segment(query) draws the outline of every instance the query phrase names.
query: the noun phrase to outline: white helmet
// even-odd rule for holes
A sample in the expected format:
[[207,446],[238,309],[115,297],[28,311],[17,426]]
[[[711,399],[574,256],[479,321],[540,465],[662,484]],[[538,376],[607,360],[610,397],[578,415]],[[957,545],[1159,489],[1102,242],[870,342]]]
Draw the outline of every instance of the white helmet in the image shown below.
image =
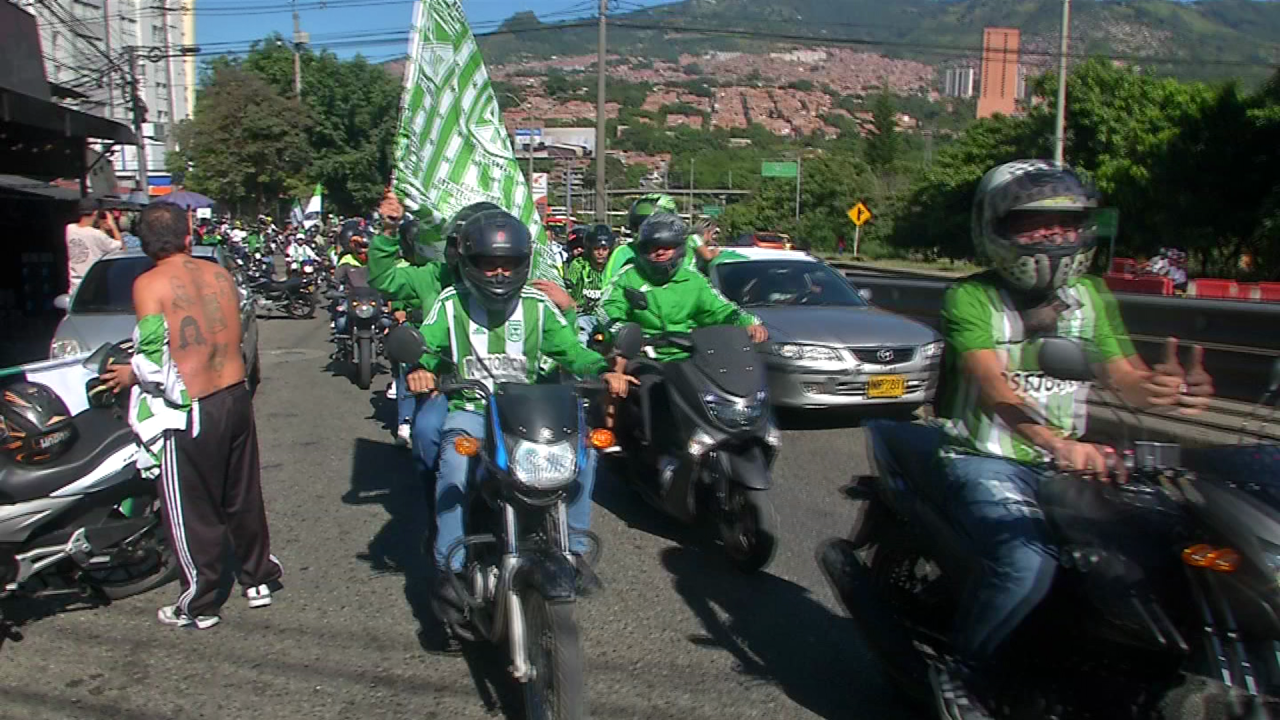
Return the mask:
[[[1012,287],[1028,292],[1050,292],[1068,284],[1086,272],[1093,259],[1097,234],[1091,218],[1098,205],[1098,195],[1069,167],[1044,160],[1021,160],[1001,165],[991,170],[982,178],[975,193],[971,231],[978,254],[989,262]],[[1005,230],[1005,221],[1013,213],[1027,211],[1080,213],[1080,225],[1074,243],[1017,243]]]

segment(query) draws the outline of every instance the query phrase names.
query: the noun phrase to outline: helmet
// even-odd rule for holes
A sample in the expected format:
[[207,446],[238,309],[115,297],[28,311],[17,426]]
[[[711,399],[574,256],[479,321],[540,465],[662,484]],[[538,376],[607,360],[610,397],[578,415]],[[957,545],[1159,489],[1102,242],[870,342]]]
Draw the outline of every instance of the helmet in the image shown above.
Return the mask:
[[345,221],[339,234],[338,243],[343,253],[353,255],[362,262],[367,262],[368,242],[367,234],[364,221],[359,219]]
[[455,273],[455,277],[460,273],[458,265],[459,255],[459,235],[462,229],[469,220],[479,214],[491,211],[502,211],[502,208],[492,202],[482,201],[464,207],[457,212],[447,226],[445,237],[445,263]]
[[[1072,282],[1087,270],[1094,255],[1096,235],[1091,219],[1098,202],[1097,194],[1071,168],[1043,160],[1021,160],[998,166],[987,173],[979,183],[975,196],[972,215],[972,234],[978,253],[990,262],[1010,286],[1025,292],[1049,293]],[[1080,228],[1073,241],[1017,243],[1012,237],[1007,222],[1016,213],[1032,211],[1066,213],[1078,216]]]
[[[640,226],[638,238],[634,242],[635,257],[634,262],[637,270],[644,279],[656,285],[663,285],[670,280],[684,263],[687,250],[688,225],[678,216],[670,213],[658,213],[653,215]],[[658,248],[670,248],[676,251],[665,263],[655,263],[649,259],[649,253]]]
[[677,214],[677,206],[673,198],[668,195],[657,193],[650,193],[639,198],[632,204],[628,218],[628,225],[633,237],[639,232],[639,228],[650,215],[659,212]]
[[[489,312],[505,313],[510,311],[512,303],[517,300],[529,276],[532,257],[532,238],[527,226],[514,216],[502,210],[488,210],[474,215],[467,220],[458,233],[458,266],[463,283]],[[516,262],[511,275],[486,276],[479,263],[483,258],[510,258]]]
[[21,381],[6,386],[0,394],[0,444],[13,460],[22,464],[38,464],[53,460],[68,450],[78,438],[78,432],[66,405],[54,391],[44,384]]
[[588,232],[588,227],[579,225],[572,228],[568,234],[568,239],[565,244],[567,249],[571,252],[580,249],[585,249],[585,244],[586,236]]
[[616,238],[610,226],[603,224],[597,224],[585,232],[584,242],[585,248],[589,251],[596,248],[604,247],[612,249],[616,242]]

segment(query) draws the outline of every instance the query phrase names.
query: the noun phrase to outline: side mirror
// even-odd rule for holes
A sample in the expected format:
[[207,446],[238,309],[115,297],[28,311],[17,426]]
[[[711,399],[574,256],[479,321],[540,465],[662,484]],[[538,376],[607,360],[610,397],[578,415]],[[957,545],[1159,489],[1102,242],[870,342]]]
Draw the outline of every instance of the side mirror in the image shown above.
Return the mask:
[[387,356],[393,361],[407,365],[416,365],[426,351],[425,341],[420,331],[407,323],[394,328],[388,333],[384,345]]
[[872,300],[873,294],[872,290],[868,288],[859,288],[858,291],[859,296],[865,301],[869,302]]
[[648,304],[647,298],[643,292],[633,288],[625,288],[624,295],[629,305],[633,308],[639,310],[648,310]]
[[616,333],[613,342],[614,351],[620,356],[629,359],[638,356],[643,348],[644,338],[642,328],[637,323],[625,323]]
[[65,293],[57,295],[53,301],[54,308],[65,311],[69,308],[70,300],[70,295]]
[[1088,382],[1097,379],[1083,344],[1078,340],[1059,337],[1048,337],[1041,340],[1038,355],[1038,363],[1042,371],[1049,376],[1062,380]]

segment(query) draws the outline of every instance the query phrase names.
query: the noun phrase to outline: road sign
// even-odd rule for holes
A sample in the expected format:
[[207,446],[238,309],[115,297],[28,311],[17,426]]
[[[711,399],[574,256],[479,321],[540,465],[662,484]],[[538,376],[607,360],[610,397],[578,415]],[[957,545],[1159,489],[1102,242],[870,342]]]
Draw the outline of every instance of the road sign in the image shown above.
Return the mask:
[[860,228],[868,220],[872,217],[871,213],[863,203],[859,202],[853,207],[848,210],[847,215],[854,224]]
[[795,178],[798,174],[797,162],[767,162],[762,162],[761,173],[762,177]]
[[718,205],[704,205],[702,208],[702,214],[709,217],[717,217],[723,214],[723,208]]
[[1119,212],[1117,208],[1099,208],[1095,214],[1096,228],[1097,235],[1104,237],[1110,237],[1114,238],[1118,233],[1118,228]]

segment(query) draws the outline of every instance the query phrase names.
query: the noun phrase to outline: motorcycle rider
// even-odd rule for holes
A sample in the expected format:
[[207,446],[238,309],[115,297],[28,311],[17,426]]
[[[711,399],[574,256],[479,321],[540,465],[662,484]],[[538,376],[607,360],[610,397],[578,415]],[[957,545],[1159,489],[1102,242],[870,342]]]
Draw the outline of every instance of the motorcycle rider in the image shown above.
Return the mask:
[[[660,193],[650,193],[636,200],[631,206],[628,217],[628,227],[633,243],[638,236],[641,225],[652,215],[659,213],[678,214],[676,202],[671,196]],[[682,255],[685,266],[696,271],[701,263],[708,262],[715,257],[715,251],[711,245],[704,243],[703,238],[695,233],[689,233],[686,238],[686,250]],[[604,273],[604,281],[607,285],[627,265],[633,262],[636,252],[631,243],[619,247],[614,251],[607,264]]]
[[[367,231],[362,220],[347,220],[339,236],[339,244],[342,253],[336,265],[334,276],[334,284],[344,296],[352,285],[371,286],[367,267],[369,243],[367,237]],[[336,335],[346,335],[348,331],[348,322],[345,300],[336,300],[331,307],[333,327]]]
[[972,543],[972,553],[984,559],[977,581],[961,596],[953,634],[954,656],[933,664],[929,675],[943,717],[966,720],[991,717],[982,700],[997,650],[1048,592],[1057,562],[1037,503],[1038,484],[1048,461],[1062,469],[1095,475],[1124,471],[1113,448],[1079,441],[1087,411],[1087,384],[1056,381],[1037,372],[1038,337],[1054,335],[1084,339],[1107,382],[1135,406],[1176,408],[1192,413],[1206,404],[1214,389],[1202,366],[1202,349],[1193,347],[1191,367],[1184,370],[1178,362],[1176,340],[1169,338],[1164,361],[1150,370],[1137,358],[1102,284],[1084,276],[1092,260],[1096,241],[1092,219],[1099,197],[1069,167],[1040,160],[1022,160],[995,167],[978,183],[970,225],[977,251],[995,268],[957,282],[945,294],[941,318],[946,349],[940,429],[904,423],[870,423],[875,460],[883,477],[909,477]]
[[[533,243],[528,228],[517,217],[499,209],[474,214],[458,232],[458,284],[440,293],[421,329],[428,348],[419,368],[408,375],[410,390],[418,394],[436,389],[436,372],[448,367],[461,378],[497,382],[531,383],[538,377],[542,358],[549,358],[575,375],[601,375],[613,395],[625,397],[628,385],[636,380],[609,370],[606,358],[581,346],[564,316],[545,294],[526,285],[532,263]],[[439,618],[455,615],[462,606],[446,574],[462,572],[462,556],[456,553],[450,566],[445,551],[463,535],[464,498],[469,476],[469,459],[459,454],[450,440],[466,434],[482,440],[486,433],[483,401],[464,393],[451,397],[444,426],[435,496],[436,519],[435,560],[440,573],[434,598]],[[589,528],[596,456],[593,450],[579,471],[580,493],[568,503],[568,525],[575,533],[570,543],[582,590],[588,592],[599,583],[583,556],[586,540],[579,534]]]
[[589,335],[598,323],[594,315],[603,294],[604,282],[604,269],[614,249],[616,239],[612,230],[607,224],[597,224],[581,237],[586,253],[571,262],[564,276],[568,292],[575,302],[580,313],[576,321],[581,339]]

